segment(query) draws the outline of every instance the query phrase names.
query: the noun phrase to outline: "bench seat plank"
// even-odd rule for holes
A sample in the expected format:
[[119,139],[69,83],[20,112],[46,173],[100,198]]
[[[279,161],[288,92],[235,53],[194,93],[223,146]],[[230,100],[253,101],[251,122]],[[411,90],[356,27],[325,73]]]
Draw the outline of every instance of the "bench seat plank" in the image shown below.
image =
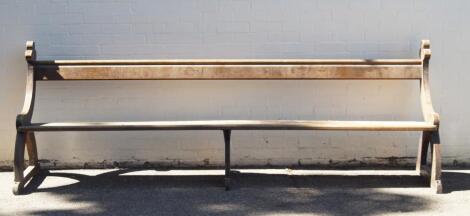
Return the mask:
[[133,122],[66,122],[44,123],[33,123],[29,125],[19,127],[19,131],[102,131],[125,130],[347,130],[370,131],[432,131],[437,129],[433,123],[413,121],[322,121],[288,120],[207,120],[205,121],[155,121]]

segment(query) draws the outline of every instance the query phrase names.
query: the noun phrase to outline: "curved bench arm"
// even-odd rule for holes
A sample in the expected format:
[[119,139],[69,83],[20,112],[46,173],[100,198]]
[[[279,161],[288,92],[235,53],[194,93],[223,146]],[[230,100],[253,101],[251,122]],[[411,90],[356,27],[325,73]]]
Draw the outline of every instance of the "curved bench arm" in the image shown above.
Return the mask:
[[31,123],[32,114],[33,114],[35,95],[35,88],[34,67],[32,63],[36,60],[36,55],[35,46],[33,41],[27,41],[26,46],[25,57],[28,64],[28,68],[26,86],[25,96],[24,103],[22,110],[17,116],[16,121],[16,125],[17,127],[21,125],[27,125]]
[[440,122],[439,114],[435,112],[432,103],[430,91],[429,76],[429,61],[431,56],[430,41],[428,40],[421,40],[420,56],[422,61],[423,70],[420,88],[420,94],[422,111],[425,121],[431,122],[435,125],[439,126]]

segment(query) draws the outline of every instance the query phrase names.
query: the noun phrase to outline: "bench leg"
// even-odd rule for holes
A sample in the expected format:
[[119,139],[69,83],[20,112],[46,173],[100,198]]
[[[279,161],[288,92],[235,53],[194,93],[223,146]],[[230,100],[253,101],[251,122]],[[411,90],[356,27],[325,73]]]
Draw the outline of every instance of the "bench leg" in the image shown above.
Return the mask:
[[39,162],[37,148],[35,136],[34,132],[30,132],[26,134],[26,147],[28,151],[29,163],[30,166],[38,166],[39,168]]
[[423,131],[419,143],[418,153],[417,158],[416,165],[416,169],[417,173],[421,176],[429,176],[429,172],[425,171],[427,161],[427,157],[428,149],[431,137],[431,132],[427,131]]
[[[37,149],[34,134],[33,132],[17,132],[16,140],[15,144],[14,163],[14,178],[13,193],[16,195],[20,194],[23,192],[25,184],[33,177],[39,172],[39,165],[38,160]],[[25,147],[27,147],[28,151],[29,162],[28,167],[25,168],[24,157]]]
[[229,190],[230,188],[230,144],[231,130],[223,130],[225,146],[225,179],[224,177],[225,190]]
[[441,161],[440,140],[440,136],[438,131],[432,133],[431,139],[432,149],[432,163],[431,168],[430,185],[433,190],[437,193],[442,193],[443,189],[443,187],[441,179]]

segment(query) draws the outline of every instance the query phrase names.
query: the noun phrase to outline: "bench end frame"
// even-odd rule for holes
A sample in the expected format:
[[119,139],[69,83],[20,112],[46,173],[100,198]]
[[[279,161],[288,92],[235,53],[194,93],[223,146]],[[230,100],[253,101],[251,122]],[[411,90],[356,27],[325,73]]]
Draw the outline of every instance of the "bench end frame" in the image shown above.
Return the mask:
[[[440,124],[440,116],[434,109],[431,98],[429,78],[429,63],[431,56],[431,46],[429,40],[421,40],[420,56],[422,61],[422,77],[420,83],[420,97],[423,116],[426,122],[432,123],[436,126],[437,130],[431,132],[423,131],[420,139],[417,159],[416,164],[416,170],[420,176],[424,176],[429,182],[430,186],[435,193],[442,193],[443,189],[441,178],[441,157],[439,128]],[[431,167],[427,166],[427,159],[428,149],[430,149],[431,163]]]
[[[14,151],[14,177],[13,193],[17,195],[22,193],[27,182],[33,178],[39,172],[40,168],[35,137],[34,132],[30,131],[25,132],[17,130],[21,126],[30,125],[34,108],[36,84],[34,77],[34,67],[33,63],[36,59],[35,43],[32,41],[27,41],[26,45],[25,58],[28,64],[27,67],[26,87],[24,103],[22,110],[16,117],[16,122],[17,132]],[[26,168],[24,157],[25,148],[27,148],[28,156],[28,165]]]

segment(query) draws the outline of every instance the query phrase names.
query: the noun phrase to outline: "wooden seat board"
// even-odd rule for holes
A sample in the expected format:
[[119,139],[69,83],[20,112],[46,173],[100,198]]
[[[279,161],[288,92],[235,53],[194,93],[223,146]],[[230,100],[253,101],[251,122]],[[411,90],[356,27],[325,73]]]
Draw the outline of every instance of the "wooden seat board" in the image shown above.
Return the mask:
[[44,123],[32,123],[31,125],[21,126],[18,129],[22,131],[95,131],[118,130],[349,130],[372,131],[428,131],[435,130],[436,126],[428,122],[408,121],[320,121],[298,120],[208,120],[206,121],[155,121],[133,122],[66,122]]

